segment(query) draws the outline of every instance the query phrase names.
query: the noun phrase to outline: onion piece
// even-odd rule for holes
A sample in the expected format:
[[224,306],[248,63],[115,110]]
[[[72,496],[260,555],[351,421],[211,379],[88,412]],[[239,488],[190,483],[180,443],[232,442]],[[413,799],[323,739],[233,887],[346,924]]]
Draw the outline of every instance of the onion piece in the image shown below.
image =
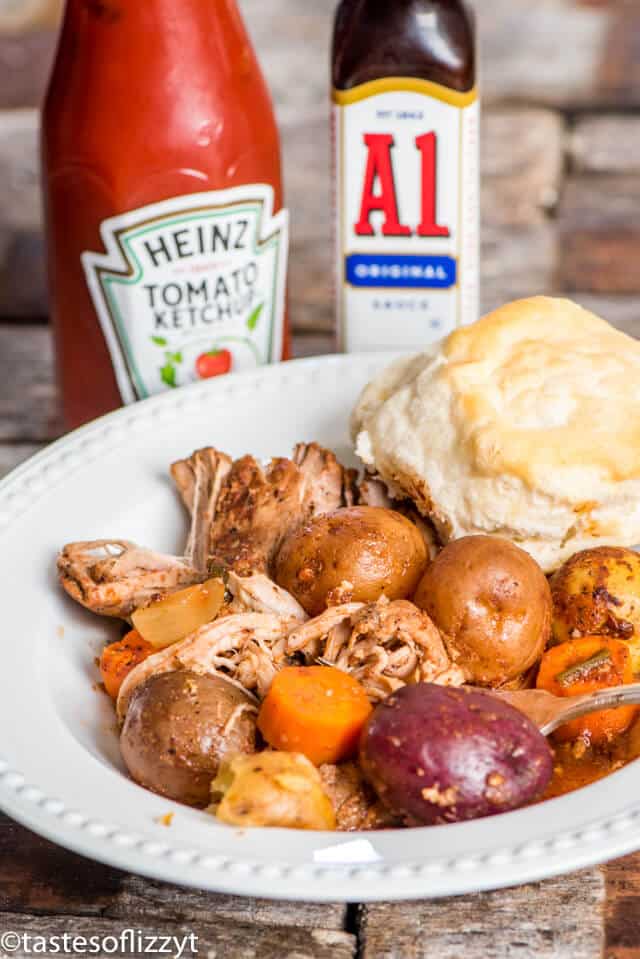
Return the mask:
[[225,589],[223,581],[217,577],[173,593],[146,606],[135,611],[131,618],[134,626],[145,640],[150,643],[157,649],[163,649],[183,639],[200,627],[214,620],[221,608],[224,601]]

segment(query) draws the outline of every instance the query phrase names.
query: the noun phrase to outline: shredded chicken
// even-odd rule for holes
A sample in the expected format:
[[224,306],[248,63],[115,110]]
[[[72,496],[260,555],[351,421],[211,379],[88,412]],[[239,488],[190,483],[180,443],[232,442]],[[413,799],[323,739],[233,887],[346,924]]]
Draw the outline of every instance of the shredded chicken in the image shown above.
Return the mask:
[[117,702],[117,710],[120,720],[124,719],[133,692],[138,685],[151,676],[180,669],[189,669],[197,673],[221,675],[250,692],[255,692],[261,698],[265,696],[277,671],[285,662],[287,622],[271,614],[245,613],[223,617],[203,626],[182,641],[153,655],[135,667],[123,682]]
[[287,534],[310,517],[354,503],[356,472],[342,468],[333,453],[314,443],[296,445],[292,459],[276,458],[264,467],[253,457],[245,456],[233,462],[226,455],[212,448],[201,450],[188,459],[173,464],[171,472],[187,509],[191,512],[192,522],[187,550],[194,566],[201,569],[206,553],[209,567],[231,569],[243,577],[255,572],[269,573],[277,551]]
[[305,519],[330,512],[343,506],[354,505],[357,471],[343,468],[333,453],[315,443],[306,444],[298,443],[294,449],[292,460],[299,467],[305,479]]
[[232,461],[227,455],[209,447],[196,451],[187,459],[175,462],[171,467],[171,474],[186,507],[191,515],[191,525],[186,550],[186,556],[191,565],[203,573],[207,573],[208,565],[211,527],[222,485],[231,468]]
[[393,501],[390,496],[386,485],[382,479],[377,476],[369,474],[365,474],[358,487],[358,496],[360,504],[376,507],[389,508],[393,508]]
[[57,564],[60,582],[70,596],[91,611],[102,615],[126,618],[137,608],[147,605],[154,600],[182,588],[201,581],[204,577],[184,559],[151,551],[126,540],[97,540],[67,544],[58,555]]
[[392,828],[401,824],[381,803],[364,779],[358,765],[352,761],[338,765],[326,764],[318,767],[324,790],[331,801],[335,812],[337,829],[341,831],[367,830]]
[[372,701],[380,701],[398,688],[410,682],[432,682],[442,685],[462,685],[465,675],[450,659],[438,630],[428,616],[411,603],[403,600],[390,602],[382,597],[378,602],[366,605],[355,603],[336,606],[292,631],[287,642],[287,654],[302,653],[308,662],[320,660],[349,672],[362,683]]
[[335,643],[325,648],[324,657],[350,672],[362,682],[372,700],[382,700],[396,689],[410,682],[433,682],[443,685],[461,685],[464,681],[464,673],[452,663],[439,632],[427,614],[408,601],[400,600],[388,602],[383,599],[356,614],[352,619],[353,629],[348,642],[340,647]]
[[321,614],[301,626],[294,629],[289,635],[287,643],[287,654],[292,655],[299,652],[303,653],[307,661],[312,662],[323,656],[326,645],[331,639],[335,631],[339,631],[340,637],[347,641],[351,633],[351,617],[364,608],[364,604],[356,602],[342,604],[330,607]]
[[227,587],[233,598],[232,606],[237,612],[250,611],[262,613],[271,613],[280,617],[284,620],[290,620],[292,625],[305,622],[308,618],[306,612],[293,596],[262,573],[254,573],[247,577],[241,577],[232,571],[228,574]]

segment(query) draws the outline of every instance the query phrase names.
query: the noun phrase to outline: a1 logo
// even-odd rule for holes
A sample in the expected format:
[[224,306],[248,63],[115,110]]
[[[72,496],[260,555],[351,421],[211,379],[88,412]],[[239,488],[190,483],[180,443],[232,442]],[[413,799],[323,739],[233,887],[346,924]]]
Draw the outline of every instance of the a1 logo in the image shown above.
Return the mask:
[[372,212],[382,212],[384,219],[381,229],[382,236],[405,237],[416,235],[422,237],[450,237],[450,227],[437,223],[437,174],[438,138],[436,132],[429,132],[415,137],[414,144],[420,155],[420,181],[421,213],[420,220],[414,231],[411,226],[401,222],[399,212],[392,152],[395,145],[394,135],[387,133],[364,133],[363,138],[367,151],[367,156],[358,221],[353,225],[357,236],[375,236],[375,230],[370,221]]

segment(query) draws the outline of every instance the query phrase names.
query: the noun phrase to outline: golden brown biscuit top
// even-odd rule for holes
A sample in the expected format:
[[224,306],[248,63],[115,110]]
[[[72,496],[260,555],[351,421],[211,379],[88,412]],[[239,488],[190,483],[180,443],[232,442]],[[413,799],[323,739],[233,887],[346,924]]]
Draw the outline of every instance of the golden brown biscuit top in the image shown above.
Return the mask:
[[452,418],[473,470],[480,476],[514,475],[533,488],[549,483],[549,470],[573,468],[593,471],[598,480],[614,482],[640,478],[640,343],[569,300],[537,297],[508,304],[470,326],[454,332],[443,345],[443,363],[438,374],[448,382],[451,392]]

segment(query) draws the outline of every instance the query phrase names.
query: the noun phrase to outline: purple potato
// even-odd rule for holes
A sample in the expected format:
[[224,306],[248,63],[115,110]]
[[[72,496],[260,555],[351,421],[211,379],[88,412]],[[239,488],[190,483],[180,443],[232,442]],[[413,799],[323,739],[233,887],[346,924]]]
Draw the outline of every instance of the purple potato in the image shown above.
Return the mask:
[[551,779],[553,768],[552,752],[545,738],[524,714],[492,694],[467,688],[444,687],[423,683],[403,687],[377,706],[363,730],[360,747],[360,763],[365,776],[385,804],[408,825],[430,825],[474,819],[515,809],[538,798]]

